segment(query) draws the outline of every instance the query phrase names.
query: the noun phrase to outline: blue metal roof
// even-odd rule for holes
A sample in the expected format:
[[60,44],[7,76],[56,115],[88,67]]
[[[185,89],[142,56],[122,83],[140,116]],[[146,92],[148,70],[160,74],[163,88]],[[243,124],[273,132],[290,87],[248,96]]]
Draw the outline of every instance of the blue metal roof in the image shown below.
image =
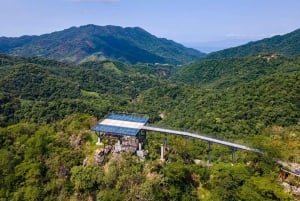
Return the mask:
[[148,118],[147,117],[131,115],[123,114],[110,114],[101,122],[92,128],[93,131],[102,132],[109,134],[121,135],[128,136],[135,136],[140,132],[141,128],[141,126],[146,124],[148,122]]
[[110,115],[106,117],[106,119],[110,119],[124,121],[136,122],[141,123],[147,123],[149,119],[149,118],[141,116],[130,115],[124,114],[110,114]]
[[97,125],[91,130],[98,131],[110,134],[122,135],[131,136],[135,136],[139,133],[140,129],[136,129],[123,127],[114,126],[106,125]]

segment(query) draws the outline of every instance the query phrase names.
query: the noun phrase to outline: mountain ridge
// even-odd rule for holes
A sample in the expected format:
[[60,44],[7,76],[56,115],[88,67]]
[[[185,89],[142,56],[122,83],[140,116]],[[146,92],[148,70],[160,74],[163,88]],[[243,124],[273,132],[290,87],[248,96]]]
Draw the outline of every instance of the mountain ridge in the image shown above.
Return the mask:
[[250,82],[257,79],[262,76],[274,74],[280,72],[294,72],[299,71],[300,61],[299,56],[288,57],[274,54],[268,54],[264,55],[261,55],[238,58],[207,59],[203,59],[193,63],[183,68],[179,68],[171,77],[172,80],[195,85],[203,85],[217,87],[226,87],[233,86],[237,84],[245,83]]
[[99,26],[90,24],[85,26],[67,28],[63,30],[37,36],[5,37],[0,37],[0,53],[22,56],[39,56],[64,61],[79,62],[93,55],[93,59],[100,60],[110,59],[111,60],[118,60],[130,63],[166,63],[179,64],[188,63],[203,57],[205,54],[191,48],[187,48],[180,44],[164,38],[159,38],[138,27],[124,27],[110,25],[104,26]]
[[206,58],[214,59],[218,58],[243,57],[251,56],[259,54],[281,54],[287,56],[294,56],[300,54],[300,29],[297,29],[289,33],[282,35],[277,35],[270,38],[265,38],[261,40],[250,42],[240,46],[225,49],[208,54]]

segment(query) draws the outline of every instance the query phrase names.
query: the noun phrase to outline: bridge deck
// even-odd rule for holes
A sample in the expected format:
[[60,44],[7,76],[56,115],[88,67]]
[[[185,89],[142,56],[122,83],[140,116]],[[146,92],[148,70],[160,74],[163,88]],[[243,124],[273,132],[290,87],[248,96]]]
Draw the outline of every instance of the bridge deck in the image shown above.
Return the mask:
[[166,133],[178,135],[195,138],[201,140],[210,142],[227,146],[234,148],[260,153],[262,153],[260,150],[256,149],[246,146],[238,144],[225,141],[212,138],[196,134],[188,132],[172,130],[168,129],[161,128],[149,126],[142,126],[141,128],[142,130],[153,131],[164,133]]

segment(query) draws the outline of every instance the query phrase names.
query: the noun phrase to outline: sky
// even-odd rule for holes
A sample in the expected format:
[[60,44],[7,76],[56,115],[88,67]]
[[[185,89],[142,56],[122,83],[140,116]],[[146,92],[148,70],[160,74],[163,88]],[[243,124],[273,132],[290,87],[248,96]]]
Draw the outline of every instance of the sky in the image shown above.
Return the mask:
[[73,26],[79,26],[89,24],[102,25],[115,25],[125,27],[140,27],[158,37],[170,39],[189,47],[193,47],[206,52],[213,51],[242,44],[276,35],[281,35],[295,30],[300,28],[300,0],[0,0],[0,36],[15,37],[23,35],[38,35],[66,29]]

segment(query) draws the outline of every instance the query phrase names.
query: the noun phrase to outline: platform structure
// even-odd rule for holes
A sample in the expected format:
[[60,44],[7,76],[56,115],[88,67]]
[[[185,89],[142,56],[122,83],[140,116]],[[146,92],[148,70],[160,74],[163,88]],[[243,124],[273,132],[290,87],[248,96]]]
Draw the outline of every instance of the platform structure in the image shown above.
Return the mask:
[[[147,125],[149,118],[144,116],[140,116],[124,114],[111,114],[91,129],[95,131],[98,137],[98,141],[97,144],[100,145],[102,144],[102,139],[105,134],[118,136],[118,142],[115,146],[115,151],[120,152],[122,149],[122,143],[121,139],[125,136],[136,137],[139,142],[137,153],[142,159],[144,156],[144,152],[142,149],[142,143],[146,137],[146,131],[149,131],[163,133],[166,135],[168,134],[177,135],[190,138],[194,138],[200,140],[208,142],[208,154],[207,158],[209,164],[211,159],[210,160],[211,144],[218,144],[230,147],[232,150],[232,161],[235,162],[235,152],[238,150],[242,150],[264,154],[260,150],[243,145],[226,141],[221,140],[193,133],[162,128],[154,127]],[[164,152],[166,145],[166,136],[162,145],[161,143],[161,160],[164,161]]]
[[111,135],[118,136],[118,141],[116,145],[115,146],[115,151],[119,153],[122,149],[122,137],[127,136],[131,137],[135,137],[138,139],[139,143],[137,153],[137,155],[141,157],[142,159],[144,156],[144,152],[142,149],[142,143],[145,139],[146,135],[145,132],[142,131],[142,127],[146,125],[149,119],[148,117],[142,116],[123,114],[110,114],[108,116],[95,126],[92,129],[96,134],[98,138],[97,145],[101,145],[102,144],[102,140],[105,134]]

